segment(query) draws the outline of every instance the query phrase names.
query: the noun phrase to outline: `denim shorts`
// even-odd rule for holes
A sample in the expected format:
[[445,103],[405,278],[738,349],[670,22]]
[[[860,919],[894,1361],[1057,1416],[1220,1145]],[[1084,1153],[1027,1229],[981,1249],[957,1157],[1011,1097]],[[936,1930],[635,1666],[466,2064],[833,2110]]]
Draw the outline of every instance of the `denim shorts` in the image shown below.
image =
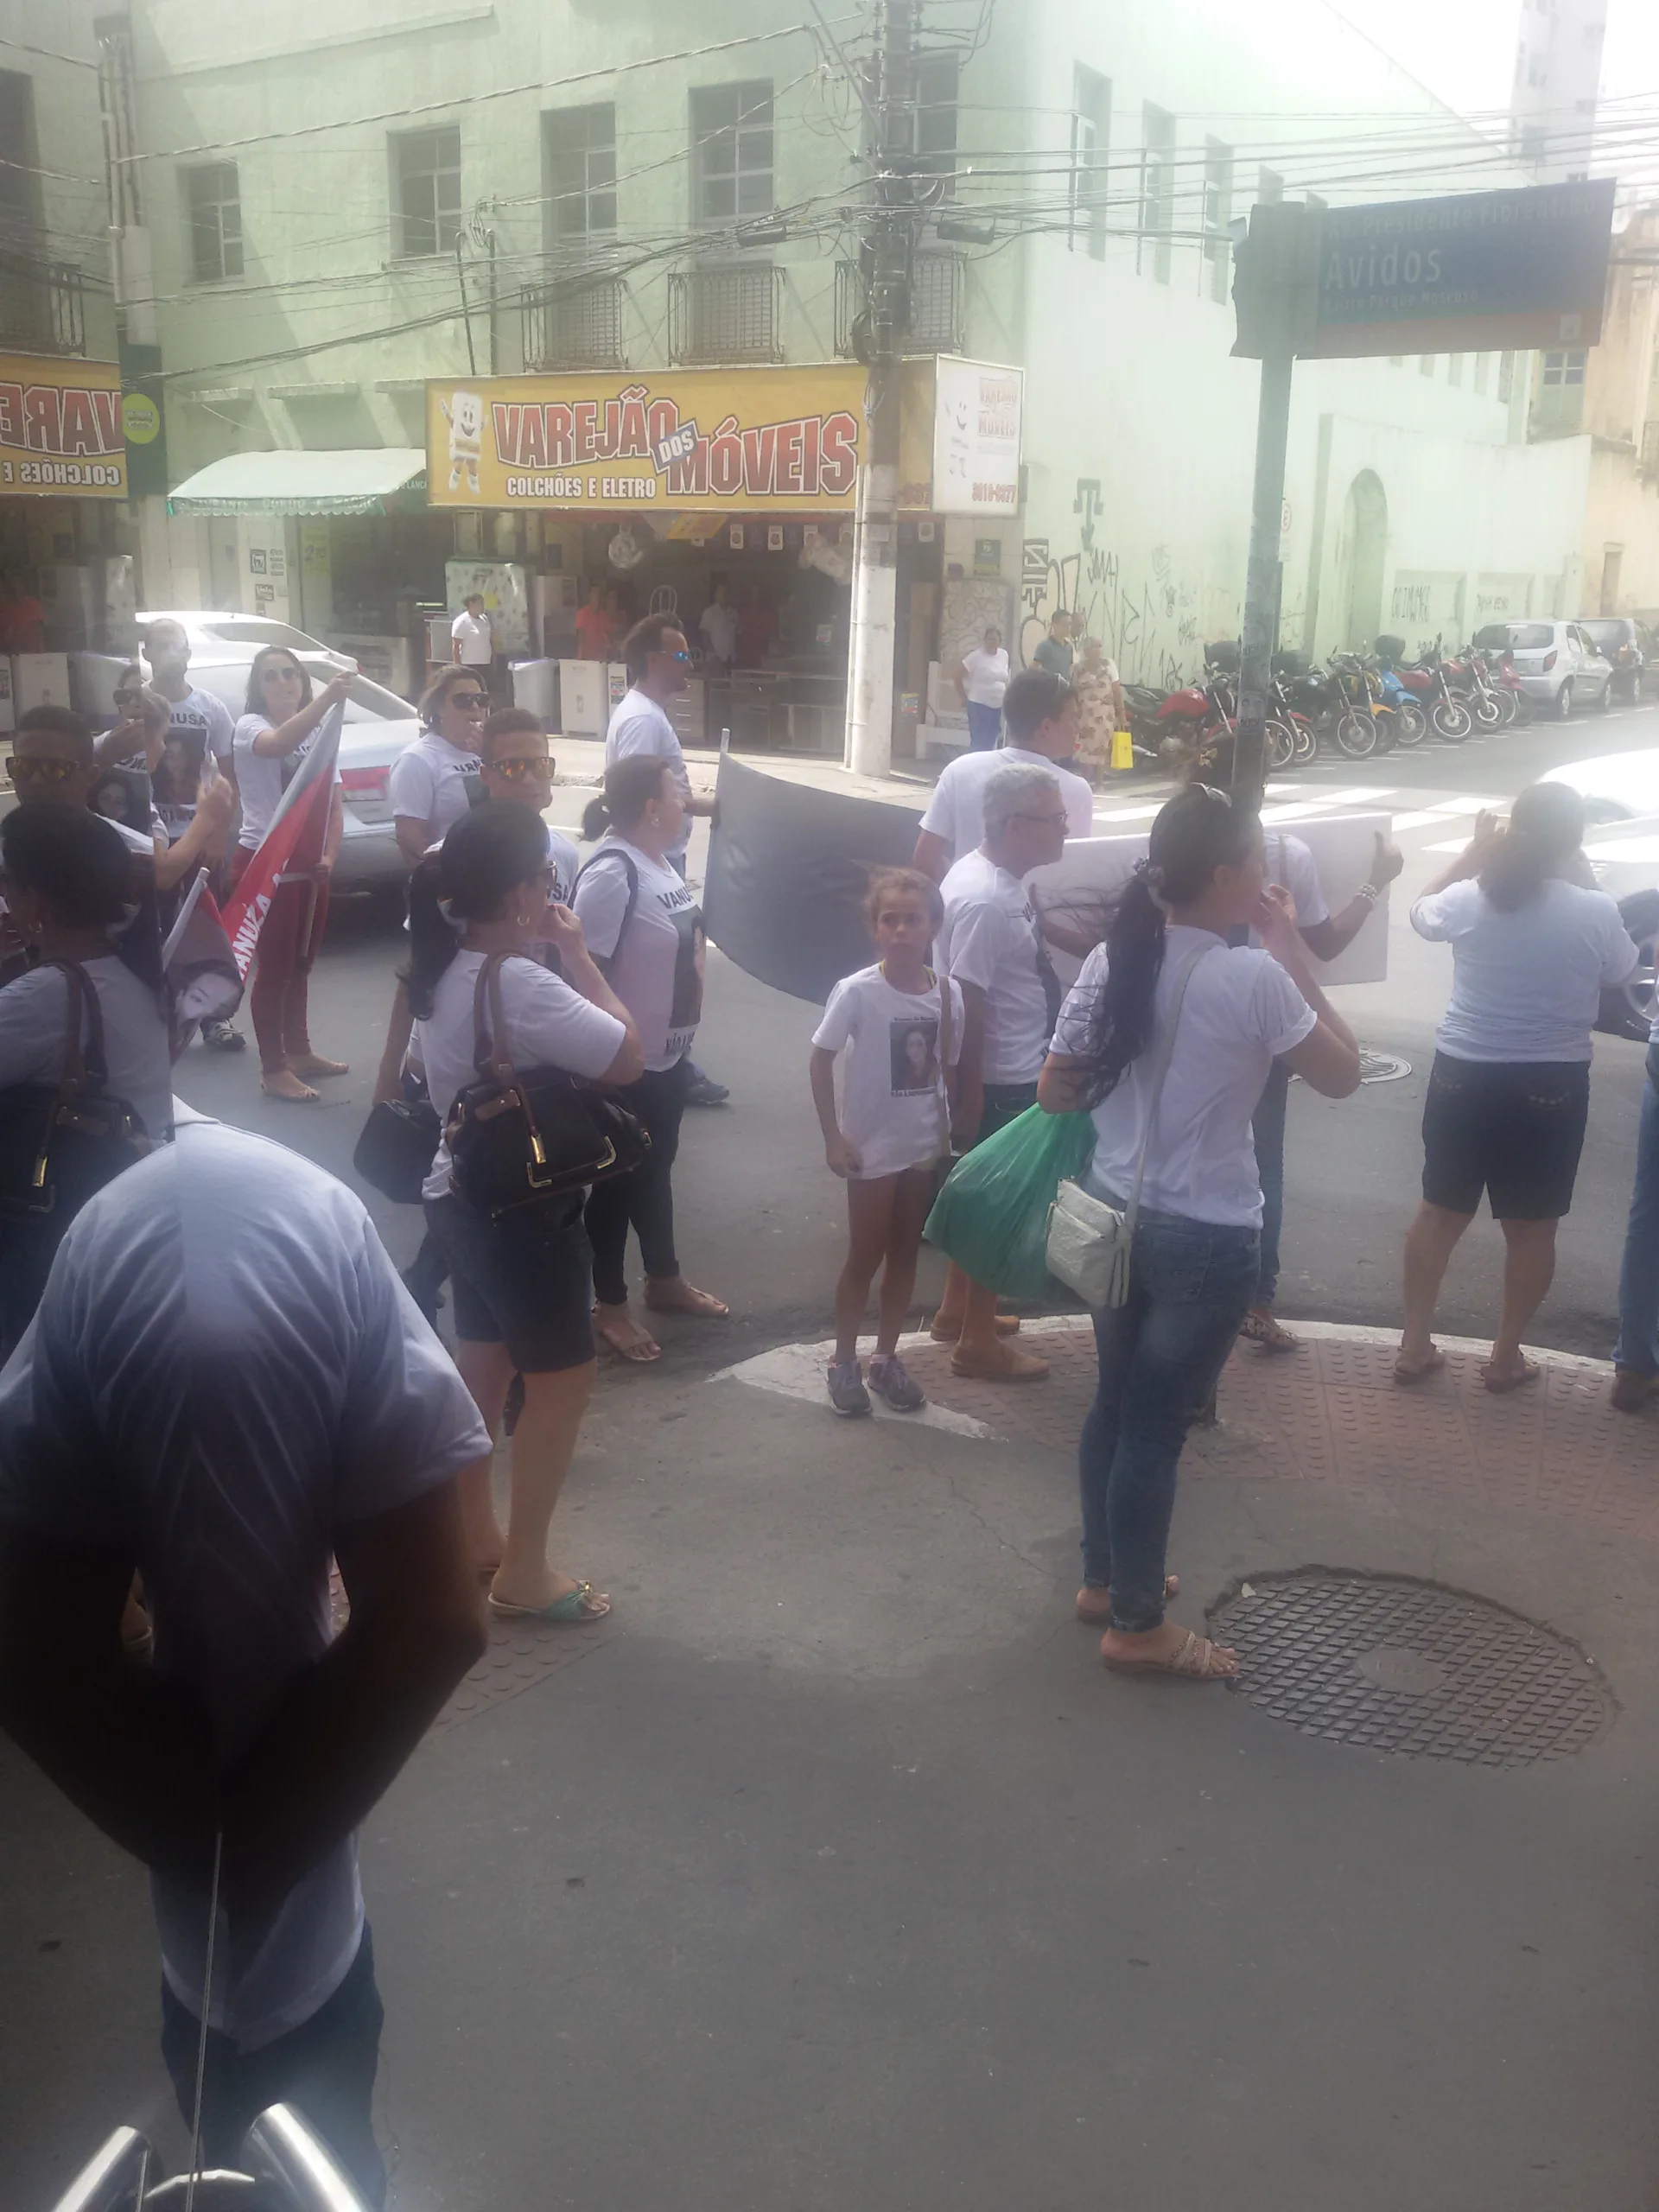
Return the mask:
[[503,1344],[519,1373],[556,1372],[584,1365],[594,1359],[592,1250],[583,1224],[581,1192],[565,1203],[522,1210],[497,1222],[476,1212],[452,1193],[424,1202],[427,1225],[450,1265],[456,1338],[465,1341]]
[[1485,1191],[1497,1220],[1552,1220],[1569,1211],[1587,1122],[1590,1070],[1588,1063],[1494,1063],[1470,1061],[1436,1052],[1426,1097],[1422,1126],[1425,1156],[1422,1186],[1426,1202],[1458,1214],[1473,1214]]

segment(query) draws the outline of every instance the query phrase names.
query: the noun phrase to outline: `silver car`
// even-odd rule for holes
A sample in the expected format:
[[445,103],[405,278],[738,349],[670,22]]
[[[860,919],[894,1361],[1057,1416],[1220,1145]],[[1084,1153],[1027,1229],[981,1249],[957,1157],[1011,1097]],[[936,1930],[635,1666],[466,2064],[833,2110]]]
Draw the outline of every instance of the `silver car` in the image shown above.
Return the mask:
[[[335,889],[401,895],[409,867],[397,848],[389,792],[390,768],[400,753],[420,734],[419,717],[404,700],[367,678],[358,676],[346,704],[339,757],[345,826],[334,878]],[[238,718],[245,711],[250,668],[259,645],[220,645],[211,657],[192,658],[188,673],[194,683],[220,699]],[[291,648],[319,687],[337,673],[341,662],[321,647]],[[261,639],[259,645],[283,641]]]
[[1516,674],[1523,693],[1564,720],[1576,707],[1602,709],[1607,707],[1614,670],[1575,621],[1554,619],[1512,622],[1505,626]]
[[209,661],[220,658],[226,645],[254,651],[270,645],[282,645],[302,655],[316,654],[337,671],[349,665],[348,657],[334,652],[321,640],[285,622],[268,617],[231,611],[190,609],[148,609],[134,617],[140,633],[152,623],[163,620],[177,623],[185,630],[193,655]]

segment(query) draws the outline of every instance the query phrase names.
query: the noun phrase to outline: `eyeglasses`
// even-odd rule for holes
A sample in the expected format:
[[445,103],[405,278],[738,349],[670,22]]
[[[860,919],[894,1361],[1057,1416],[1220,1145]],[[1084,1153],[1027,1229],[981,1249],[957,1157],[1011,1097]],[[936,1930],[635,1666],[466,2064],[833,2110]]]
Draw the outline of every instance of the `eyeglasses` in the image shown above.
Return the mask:
[[448,696],[449,704],[467,711],[480,709],[486,704],[486,695],[479,691],[462,693],[452,690]]
[[1031,813],[1026,812],[1017,813],[1008,817],[1013,820],[1039,823],[1046,827],[1065,830],[1069,826],[1068,817],[1063,812]]
[[665,656],[672,664],[690,664],[693,658],[690,652],[682,650]]
[[514,756],[493,760],[486,765],[489,770],[510,780],[529,780],[550,779],[553,771],[553,762],[546,756]]
[[6,764],[13,785],[33,779],[56,785],[67,783],[79,772],[81,764],[56,756],[21,756],[15,753],[9,756]]
[[118,709],[140,703],[143,696],[140,689],[122,689],[115,690],[112,694],[113,702]]

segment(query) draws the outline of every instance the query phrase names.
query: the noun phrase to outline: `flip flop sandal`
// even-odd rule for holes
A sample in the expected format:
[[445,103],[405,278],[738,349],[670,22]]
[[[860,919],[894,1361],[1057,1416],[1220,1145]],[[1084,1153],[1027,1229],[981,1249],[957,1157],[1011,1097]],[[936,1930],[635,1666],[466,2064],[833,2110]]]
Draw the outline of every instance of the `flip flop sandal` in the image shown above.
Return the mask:
[[604,1345],[615,1356],[629,1363],[644,1364],[654,1363],[662,1357],[662,1346],[645,1331],[640,1329],[639,1340],[630,1345],[617,1343],[606,1331],[599,1319],[596,1309],[594,1319],[594,1333],[598,1343]]
[[1516,1374],[1495,1377],[1488,1370],[1483,1370],[1482,1378],[1485,1389],[1494,1395],[1508,1395],[1539,1379],[1543,1370],[1540,1364],[1531,1362],[1523,1362],[1522,1370]]
[[319,1102],[321,1094],[302,1082],[297,1094],[274,1090],[262,1080],[261,1086],[262,1095],[276,1102],[296,1104]]
[[1109,1669],[1125,1674],[1154,1674],[1167,1675],[1179,1680],[1210,1682],[1236,1679],[1237,1669],[1224,1670],[1213,1664],[1218,1649],[1210,1638],[1188,1631],[1182,1644],[1173,1653],[1160,1660],[1133,1660],[1103,1655],[1103,1662]]
[[589,1602],[594,1596],[591,1584],[584,1580],[561,1598],[543,1607],[519,1605],[489,1596],[486,1601],[490,1612],[499,1618],[531,1620],[552,1624],[591,1625],[608,1616],[611,1607],[608,1598],[604,1599],[598,1610],[589,1610]]
[[1446,1368],[1445,1354],[1435,1351],[1420,1365],[1406,1366],[1396,1361],[1392,1370],[1392,1377],[1395,1382],[1403,1387],[1408,1387],[1421,1382]]

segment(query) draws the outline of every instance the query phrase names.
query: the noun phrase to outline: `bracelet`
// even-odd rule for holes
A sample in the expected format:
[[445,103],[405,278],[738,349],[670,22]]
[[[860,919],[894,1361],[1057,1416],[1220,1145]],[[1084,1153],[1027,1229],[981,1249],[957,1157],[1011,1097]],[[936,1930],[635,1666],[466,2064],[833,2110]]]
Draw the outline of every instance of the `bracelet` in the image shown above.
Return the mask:
[[1384,894],[1382,887],[1368,881],[1360,887],[1355,895],[1363,899],[1374,910]]

